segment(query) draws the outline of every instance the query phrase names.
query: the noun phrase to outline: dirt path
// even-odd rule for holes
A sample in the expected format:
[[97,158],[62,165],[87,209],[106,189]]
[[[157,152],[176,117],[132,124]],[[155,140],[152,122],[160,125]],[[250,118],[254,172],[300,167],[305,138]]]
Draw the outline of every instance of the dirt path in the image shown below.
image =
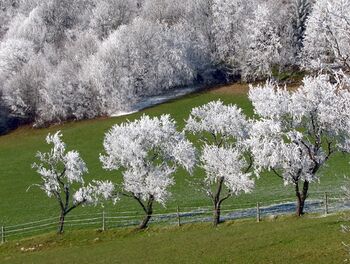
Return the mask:
[[[247,95],[249,91],[249,88],[250,84],[244,83],[233,83],[235,84],[223,85],[212,88],[208,90],[209,93],[220,94],[235,95],[233,94],[242,95]],[[292,91],[297,89],[297,88],[302,84],[297,82],[287,86],[287,89]],[[252,85],[255,86],[259,85],[259,84],[259,83],[253,83]],[[263,84],[265,83],[260,83],[260,84]],[[280,86],[283,87],[283,86],[284,85]]]
[[209,90],[209,93],[220,94],[230,94],[228,95],[237,94],[241,95],[243,94],[247,94],[249,90],[249,86],[250,85],[246,84],[234,83],[236,84],[224,85],[213,88]]

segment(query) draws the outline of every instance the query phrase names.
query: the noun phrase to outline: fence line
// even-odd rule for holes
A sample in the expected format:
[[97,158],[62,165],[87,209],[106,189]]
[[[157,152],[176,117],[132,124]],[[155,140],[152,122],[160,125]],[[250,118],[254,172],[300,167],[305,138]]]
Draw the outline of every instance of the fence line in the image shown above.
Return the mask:
[[[65,226],[66,229],[73,228],[82,228],[91,227],[98,228],[103,231],[112,228],[138,225],[143,215],[135,211],[115,212],[107,212],[103,211],[98,213],[73,215],[66,217]],[[251,207],[243,208],[237,208],[231,205],[222,205],[221,216],[222,220],[229,220],[256,217],[256,221],[259,222],[265,217],[292,213],[295,209],[295,202],[290,199],[282,199],[280,200],[273,200],[278,203],[267,204],[267,202],[247,203],[243,205],[251,205]],[[201,222],[207,222],[212,220],[213,206],[189,207],[177,207],[168,212],[153,214],[149,224],[160,223],[173,224],[179,226],[186,223]],[[21,224],[2,226],[0,235],[1,243],[5,243],[9,238],[22,238],[29,234],[50,232],[55,231],[58,226],[59,221],[59,217],[53,217]],[[323,193],[323,197],[318,199],[308,200],[305,206],[307,212],[322,213],[326,215],[331,212],[335,212],[350,209],[350,204],[344,203],[344,199],[336,197],[330,197],[330,193]]]
[[57,217],[51,217],[53,218],[49,218],[41,220],[31,222],[20,224],[12,225],[6,227],[10,228],[19,227],[28,225],[33,224],[41,223],[44,222],[51,221],[57,219]]

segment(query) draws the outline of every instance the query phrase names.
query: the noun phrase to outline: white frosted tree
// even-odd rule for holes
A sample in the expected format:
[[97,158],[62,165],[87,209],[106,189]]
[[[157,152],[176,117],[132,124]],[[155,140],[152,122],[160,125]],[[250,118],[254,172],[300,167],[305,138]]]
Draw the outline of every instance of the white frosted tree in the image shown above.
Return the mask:
[[139,226],[140,230],[146,228],[153,213],[153,207],[154,201],[165,206],[171,194],[169,189],[174,183],[173,175],[179,165],[191,172],[195,164],[195,152],[191,143],[185,138],[184,134],[177,131],[175,121],[171,119],[169,115],[164,115],[152,118],[144,115],[140,119],[114,126],[111,130],[106,133],[104,141],[105,154],[100,156],[104,168],[108,170],[118,170],[122,171],[123,179],[120,189],[121,194],[136,200],[146,215]]
[[2,40],[9,28],[9,25],[14,16],[17,14],[18,10],[18,6],[17,1],[11,0],[4,0],[0,1],[0,41]]
[[293,0],[291,6],[291,10],[292,12],[291,17],[293,33],[293,37],[294,55],[296,59],[300,60],[299,56],[301,51],[303,47],[303,41],[306,28],[306,24],[307,20],[312,8],[312,4],[311,0]]
[[270,23],[273,27],[279,38],[280,48],[278,49],[279,53],[279,57],[274,68],[274,71],[278,70],[281,71],[297,71],[300,63],[301,56],[300,56],[306,25],[306,21],[311,10],[313,0],[292,0],[278,1],[270,0],[266,2],[270,15],[269,17]]
[[78,0],[74,1],[68,0],[47,0],[49,1],[44,1],[38,6],[41,6],[41,15],[40,15],[45,23],[47,30],[45,38],[46,42],[53,44],[56,48],[60,49],[64,44],[70,31],[75,28],[83,28],[85,22],[89,21],[82,21],[82,18],[84,18],[84,13],[89,11],[93,4],[91,0]]
[[[231,71],[237,71],[242,54],[242,45],[245,38],[244,26],[247,22],[247,19],[251,17],[251,12],[250,8],[252,4],[252,1],[247,1],[241,0],[235,1],[213,0],[211,8],[213,22],[211,28],[215,45],[215,50],[212,51],[216,60],[219,62],[227,64],[231,69]],[[248,32],[249,35],[252,32]]]
[[36,121],[39,116],[39,109],[42,105],[40,91],[43,87],[46,77],[47,72],[49,72],[51,67],[45,59],[40,56],[34,56],[24,65],[18,73],[10,78],[3,84],[4,94],[5,99],[7,104],[10,108],[13,114],[27,118],[31,122]]
[[108,114],[127,110],[142,97],[158,94],[174,87],[187,85],[192,83],[195,75],[195,69],[192,64],[195,60],[191,55],[190,51],[191,45],[181,27],[170,28],[157,22],[151,22],[137,17],[132,24],[121,26],[106,39],[101,45],[96,55],[92,56],[83,68],[84,73],[87,77],[85,83],[98,93],[97,99],[100,103],[101,113]]
[[[32,42],[22,39],[8,39],[0,43],[0,88],[3,100],[12,112],[21,115],[25,113],[27,108],[25,104],[26,99],[22,98],[21,94],[27,94],[31,89],[23,89],[21,80],[24,75],[22,71],[34,55],[34,47]],[[17,87],[21,87],[22,89],[18,91]],[[26,88],[31,85],[28,82],[28,86],[24,86]]]
[[186,16],[187,7],[191,4],[189,0],[176,1],[168,0],[145,0],[144,4],[143,4],[141,16],[152,21],[157,22],[170,24],[175,24],[177,23]]
[[[212,59],[212,55],[215,53],[216,47],[213,31],[212,29],[213,23],[212,7],[213,1],[211,0],[194,0],[188,1],[184,1],[185,6],[187,9],[180,20],[180,23],[186,24],[188,29],[188,33],[193,33],[191,38],[195,40],[195,43],[191,45],[198,51],[204,50],[208,59],[202,65],[204,67],[213,62]],[[197,47],[201,45],[201,48]]]
[[0,83],[4,82],[13,76],[20,71],[23,66],[27,63],[34,54],[34,50],[33,43],[29,41],[22,39],[16,40],[18,39],[8,39],[0,43]]
[[[63,233],[64,229],[64,224],[66,215],[76,208],[80,206],[91,204],[95,204],[104,199],[110,199],[117,200],[117,197],[113,197],[114,185],[108,181],[93,181],[87,185],[84,185],[84,179],[83,177],[88,171],[85,163],[78,152],[74,150],[70,151],[66,151],[66,144],[61,140],[62,135],[59,130],[58,132],[52,135],[49,134],[46,139],[46,142],[52,146],[51,151],[43,153],[38,151],[37,156],[40,162],[32,165],[40,176],[42,181],[40,184],[34,184],[35,186],[39,186],[46,194],[50,198],[52,197],[56,199],[60,208],[60,213],[58,233]],[[73,190],[73,185],[80,186],[77,190]]]
[[310,184],[319,181],[321,174],[320,170],[331,156],[337,151],[346,149],[346,144],[349,138],[349,129],[350,119],[349,115],[350,105],[350,94],[345,83],[340,81],[335,84],[330,83],[327,76],[321,75],[316,77],[306,77],[302,85],[294,92],[283,89],[271,83],[262,86],[252,87],[249,92],[249,97],[253,104],[255,113],[259,119],[253,124],[250,135],[249,144],[253,154],[255,165],[255,169],[258,175],[264,169],[272,171],[282,179],[285,185],[291,184],[294,188],[297,199],[296,215],[301,216],[304,212],[304,207],[308,194]]
[[256,80],[270,76],[274,65],[278,64],[279,60],[279,51],[281,48],[280,39],[276,28],[270,18],[270,10],[266,4],[260,4],[254,11],[254,16],[246,21],[245,33],[247,34],[246,45],[244,52],[243,62],[241,67],[242,73],[242,78],[245,80]]
[[107,37],[120,26],[125,24],[129,24],[136,15],[137,7],[137,0],[101,0],[96,1],[96,5],[92,12],[90,24],[92,28],[96,33],[102,39]]
[[38,50],[42,49],[47,37],[48,29],[45,23],[42,12],[43,12],[43,7],[41,6],[36,7],[26,16],[20,13],[12,20],[7,33],[7,36],[18,39],[25,39],[32,42],[37,51]]
[[315,70],[341,68],[347,71],[350,71],[350,5],[350,0],[318,0],[315,4],[307,22],[305,34],[303,54],[304,60],[304,65],[306,69]]
[[243,192],[250,192],[254,186],[254,180],[251,178],[252,174],[250,171],[253,162],[250,157],[248,149],[245,143],[249,133],[249,122],[240,109],[232,105],[225,105],[220,101],[215,101],[199,107],[193,108],[186,124],[185,130],[197,136],[201,143],[200,161],[200,165],[204,170],[205,176],[200,182],[201,189],[209,196],[213,203],[214,214],[213,221],[214,226],[218,225],[220,221],[221,206],[224,201],[233,196],[238,195]]

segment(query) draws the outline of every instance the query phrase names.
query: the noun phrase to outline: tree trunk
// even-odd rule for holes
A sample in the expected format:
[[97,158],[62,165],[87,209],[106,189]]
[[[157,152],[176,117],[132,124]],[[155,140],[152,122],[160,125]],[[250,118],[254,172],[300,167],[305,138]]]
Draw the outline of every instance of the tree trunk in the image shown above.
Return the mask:
[[62,211],[60,216],[59,223],[58,233],[61,234],[63,233],[64,229],[65,213],[63,212]]
[[142,230],[143,229],[147,228],[148,223],[151,218],[151,214],[147,214],[149,215],[146,215],[140,224],[138,228]]
[[213,225],[216,227],[220,222],[220,213],[221,207],[220,203],[217,203],[214,207]]
[[303,204],[300,193],[298,194],[300,195],[297,194],[296,212],[296,216],[298,216],[298,217],[302,215],[303,213],[304,204]]
[[148,207],[144,207],[144,212],[145,210],[146,215],[140,224],[138,228],[140,229],[144,229],[147,228],[149,222],[152,216],[153,212],[153,205],[154,197],[151,195],[148,201],[147,206]]
[[220,218],[221,200],[220,198],[223,185],[224,179],[224,177],[221,177],[218,184],[218,188],[213,200],[214,206],[213,224],[215,226],[217,226],[220,222]]
[[296,216],[298,216],[298,217],[304,214],[304,211],[305,201],[307,198],[308,193],[309,183],[308,181],[304,181],[303,185],[303,189],[301,194],[300,192],[298,183],[296,183],[295,188],[297,198],[296,211]]

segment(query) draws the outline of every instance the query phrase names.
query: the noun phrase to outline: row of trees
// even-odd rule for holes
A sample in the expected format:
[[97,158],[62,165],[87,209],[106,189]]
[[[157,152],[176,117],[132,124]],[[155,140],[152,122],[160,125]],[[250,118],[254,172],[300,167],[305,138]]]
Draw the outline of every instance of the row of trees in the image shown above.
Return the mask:
[[[145,115],[137,120],[116,125],[106,133],[103,144],[105,153],[99,155],[104,169],[121,172],[123,180],[119,186],[110,182],[95,181],[84,187],[83,175],[87,172],[86,166],[76,151],[66,152],[59,132],[47,137],[47,142],[54,145],[49,153],[39,153],[40,164],[34,164],[43,181],[39,185],[48,195],[56,198],[61,208],[61,223],[59,231],[63,232],[64,216],[79,205],[94,204],[105,199],[113,199],[116,203],[121,195],[134,199],[146,214],[139,227],[145,229],[152,215],[155,201],[165,206],[171,194],[169,189],[175,182],[173,175],[179,165],[191,174],[196,166],[202,168],[204,173],[196,184],[212,200],[214,212],[214,225],[220,224],[220,208],[224,201],[243,192],[251,192],[254,188],[255,178],[259,178],[263,171],[271,171],[283,180],[284,184],[293,186],[297,198],[296,213],[300,217],[304,212],[304,207],[310,184],[318,182],[321,168],[335,152],[350,152],[350,79],[344,75],[339,75],[335,83],[331,83],[327,75],[305,78],[302,86],[293,92],[269,82],[261,86],[251,87],[249,97],[254,108],[254,117],[248,118],[236,105],[225,105],[220,101],[212,102],[192,109],[183,131],[179,132],[173,119],[168,115],[152,118]],[[83,186],[74,193],[70,186],[75,182]],[[193,134],[197,142],[193,143],[186,138],[186,134]]]
[[271,75],[273,69],[282,71],[289,68],[304,68],[308,70],[326,70],[338,67],[349,70],[350,50],[349,8],[350,0],[319,0],[286,0],[282,1],[266,0],[127,0],[4,0],[0,4],[0,103],[7,106],[11,113],[28,118],[38,126],[69,119],[84,119],[130,109],[141,97],[154,95],[176,87],[201,82],[225,81],[233,76],[248,81],[263,79]]

